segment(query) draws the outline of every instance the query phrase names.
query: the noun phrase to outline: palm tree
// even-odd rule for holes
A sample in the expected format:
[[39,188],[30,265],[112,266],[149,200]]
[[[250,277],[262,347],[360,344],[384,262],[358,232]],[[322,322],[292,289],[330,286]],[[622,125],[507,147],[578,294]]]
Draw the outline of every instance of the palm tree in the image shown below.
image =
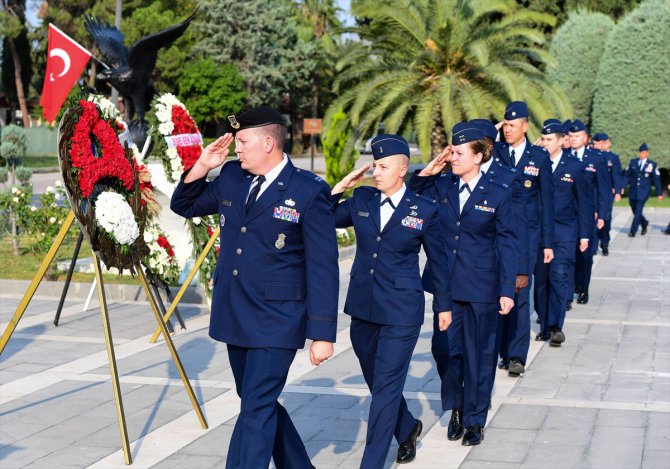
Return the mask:
[[506,103],[512,100],[525,100],[531,113],[531,129],[537,130],[545,118],[568,116],[571,111],[568,99],[560,88],[547,82],[542,66],[556,62],[543,47],[546,40],[541,28],[555,23],[554,17],[548,14],[521,9],[514,0],[356,0],[351,9],[360,23],[350,30],[362,40],[349,47],[337,65],[338,74],[333,87],[340,95],[330,106],[326,121],[340,108],[344,109],[360,139],[371,135],[382,121],[386,132],[414,131],[424,159],[439,152],[447,142],[447,132],[456,122],[466,119],[486,117],[500,120]]

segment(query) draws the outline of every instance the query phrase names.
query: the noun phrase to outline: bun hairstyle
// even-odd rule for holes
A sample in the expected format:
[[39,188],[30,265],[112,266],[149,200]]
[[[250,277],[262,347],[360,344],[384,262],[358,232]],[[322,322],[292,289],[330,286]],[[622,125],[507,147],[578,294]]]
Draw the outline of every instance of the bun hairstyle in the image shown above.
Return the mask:
[[481,139],[473,140],[467,143],[475,154],[480,153],[483,155],[480,165],[488,162],[491,158],[491,151],[490,146],[486,140],[486,137]]

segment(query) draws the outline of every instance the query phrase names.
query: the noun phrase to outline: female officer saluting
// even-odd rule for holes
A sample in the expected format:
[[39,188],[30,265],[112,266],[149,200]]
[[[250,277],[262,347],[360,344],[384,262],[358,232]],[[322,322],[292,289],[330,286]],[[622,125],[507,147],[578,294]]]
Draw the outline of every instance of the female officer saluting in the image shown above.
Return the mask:
[[[449,341],[434,341],[434,345],[441,343],[446,344],[443,350],[433,350],[434,354],[441,354],[445,359],[449,372],[442,375],[444,389],[452,405],[452,420],[465,427],[462,444],[467,446],[479,444],[483,438],[483,430],[486,420],[493,381],[497,324],[496,314],[508,314],[513,306],[518,255],[511,196],[511,190],[482,176],[480,166],[491,158],[490,149],[481,130],[466,122],[461,122],[452,128],[452,146],[429,165],[431,175],[439,174],[450,156],[454,177],[443,175],[432,180],[432,188],[427,183],[422,189],[422,194],[437,200],[440,205],[439,214],[442,227],[450,251],[452,264],[450,276],[453,304],[453,321],[449,329]],[[424,285],[431,285],[431,265],[424,272]],[[450,422],[450,439],[456,439],[462,431],[452,431]],[[452,352],[462,349],[462,356]]]

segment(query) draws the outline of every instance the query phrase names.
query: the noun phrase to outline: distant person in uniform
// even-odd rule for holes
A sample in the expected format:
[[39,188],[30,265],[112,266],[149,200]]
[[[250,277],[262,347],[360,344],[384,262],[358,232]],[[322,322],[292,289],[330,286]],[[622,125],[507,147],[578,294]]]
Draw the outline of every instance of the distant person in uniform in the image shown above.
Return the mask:
[[656,189],[656,193],[659,201],[663,199],[660,181],[660,174],[656,162],[648,159],[649,151],[647,144],[643,143],[639,149],[639,158],[631,160],[627,169],[624,175],[624,181],[622,194],[625,187],[628,187],[629,204],[633,213],[633,219],[628,236],[633,238],[636,234],[638,229],[641,225],[641,235],[646,235],[649,223],[643,214],[644,207],[651,193],[652,180]]
[[598,232],[600,243],[600,247],[604,256],[609,255],[609,250],[611,223],[613,204],[615,200],[621,200],[620,192],[623,184],[623,172],[619,156],[617,154],[610,151],[612,141],[606,133],[596,133],[592,139],[593,147],[600,151],[604,154],[608,172],[611,191],[608,195],[610,206],[609,215],[604,221],[604,226]]
[[409,162],[409,144],[400,135],[382,134],[372,140],[374,188],[364,186],[356,189],[352,197],[338,204],[343,192],[355,186],[369,169],[370,163],[350,174],[332,188],[337,228],[354,227],[357,245],[344,311],[352,317],[350,331],[352,345],[372,395],[368,421],[366,443],[360,468],[383,468],[394,435],[399,445],[396,461],[399,465],[415,460],[417,439],[422,430],[422,422],[412,415],[402,394],[412,355],[424,320],[425,304],[419,265],[419,252],[424,248],[434,278],[433,307],[440,330],[447,330],[452,319],[447,247],[441,229],[437,205],[434,200],[419,196],[407,189],[403,181]]
[[579,244],[579,249],[582,253],[587,249],[594,225],[591,190],[585,172],[579,160],[562,152],[563,142],[566,138],[562,124],[557,118],[544,121],[540,143],[549,153],[552,166],[552,175],[554,179],[554,211],[555,215],[554,258],[549,264],[538,263],[535,270],[536,310],[540,319],[541,330],[538,336],[539,340],[549,340],[551,346],[558,347],[566,340],[563,328],[567,304],[572,296],[572,283],[575,267],[575,244]]
[[[450,276],[453,301],[453,322],[446,332],[448,340],[433,340],[433,354],[442,366],[438,366],[442,382],[443,410],[453,410],[446,435],[450,441],[460,439],[465,446],[479,445],[484,437],[484,429],[495,372],[494,364],[497,338],[497,314],[507,315],[514,305],[518,260],[512,190],[482,175],[481,166],[491,158],[490,149],[484,133],[473,124],[462,122],[452,128],[452,144],[416,177],[427,178],[421,183],[423,194],[438,201],[441,225],[451,254]],[[432,291],[432,273],[428,264],[422,277],[426,291]],[[440,174],[449,159],[453,174]],[[446,333],[435,330],[433,335]]]
[[[286,410],[277,400],[286,382],[289,369],[298,349],[304,348],[306,339],[311,339],[310,356],[312,364],[318,365],[332,356],[336,333],[337,307],[339,287],[338,252],[329,186],[322,179],[307,171],[295,168],[282,149],[286,138],[286,129],[282,115],[267,106],[226,117],[231,131],[206,147],[192,169],[183,175],[171,200],[171,210],[186,218],[218,215],[221,228],[221,248],[213,279],[213,296],[209,334],[212,338],[227,344],[228,355],[241,405],[228,450],[225,468],[253,469],[268,468],[271,458],[278,469],[309,469],[313,467],[302,441]],[[237,159],[224,164],[235,134]],[[210,183],[205,179],[209,171],[223,164],[219,176]]]

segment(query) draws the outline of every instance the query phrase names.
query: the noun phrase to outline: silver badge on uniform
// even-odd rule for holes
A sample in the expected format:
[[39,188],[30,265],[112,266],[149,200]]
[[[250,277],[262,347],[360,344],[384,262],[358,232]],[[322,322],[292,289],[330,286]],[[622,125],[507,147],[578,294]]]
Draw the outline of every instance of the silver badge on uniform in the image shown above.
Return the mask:
[[417,214],[417,212],[415,211],[411,211],[410,214],[410,216],[416,216]]
[[409,208],[412,210],[417,210],[418,208],[418,206],[417,205],[413,205]]
[[285,199],[285,205],[291,207],[295,206],[295,202],[291,199],[287,199],[286,201]]
[[225,216],[222,214],[220,214],[220,226],[223,227],[224,227],[225,223]]
[[275,247],[278,249],[282,249],[285,245],[286,234],[280,233],[275,243]]

